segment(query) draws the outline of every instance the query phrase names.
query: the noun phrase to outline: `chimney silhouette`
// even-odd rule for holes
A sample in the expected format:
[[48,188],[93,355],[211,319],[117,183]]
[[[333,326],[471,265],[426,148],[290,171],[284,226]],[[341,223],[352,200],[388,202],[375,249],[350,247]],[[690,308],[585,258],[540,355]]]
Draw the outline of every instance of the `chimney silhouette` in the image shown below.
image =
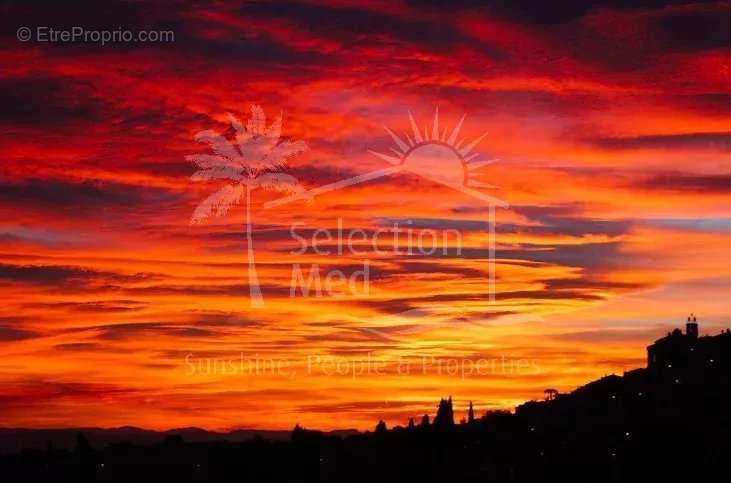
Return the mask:
[[696,317],[692,314],[687,318],[686,329],[686,335],[693,339],[698,339],[698,325]]

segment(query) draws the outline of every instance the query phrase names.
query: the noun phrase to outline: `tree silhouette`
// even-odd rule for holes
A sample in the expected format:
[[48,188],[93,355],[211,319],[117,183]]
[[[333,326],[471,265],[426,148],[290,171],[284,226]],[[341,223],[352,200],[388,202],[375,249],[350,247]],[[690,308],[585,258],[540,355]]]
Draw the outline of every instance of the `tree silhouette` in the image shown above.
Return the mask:
[[428,427],[430,424],[430,419],[428,414],[424,414],[421,420],[421,426],[424,427]]
[[252,191],[258,188],[292,194],[301,193],[303,189],[295,177],[282,172],[288,159],[309,149],[304,141],[281,140],[282,113],[267,128],[265,113],[259,105],[252,105],[251,115],[245,126],[234,115],[228,114],[232,126],[236,135],[233,143],[222,134],[209,130],[201,131],[195,136],[196,141],[209,144],[214,154],[202,154],[186,156],[187,160],[192,162],[200,169],[190,177],[194,181],[208,181],[226,179],[233,182],[222,187],[207,198],[196,207],[191,219],[191,224],[198,224],[212,216],[224,216],[232,206],[239,203],[244,195],[246,199],[246,225],[248,272],[249,279],[250,301],[252,308],[264,305],[257,275],[254,255],[250,205]]

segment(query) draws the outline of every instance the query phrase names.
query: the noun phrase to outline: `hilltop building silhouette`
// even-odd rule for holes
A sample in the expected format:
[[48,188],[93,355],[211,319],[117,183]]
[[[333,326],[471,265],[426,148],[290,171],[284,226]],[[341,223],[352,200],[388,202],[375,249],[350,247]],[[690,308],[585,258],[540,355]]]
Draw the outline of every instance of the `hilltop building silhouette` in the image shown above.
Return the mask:
[[692,315],[688,317],[686,324],[686,332],[682,333],[680,329],[676,328],[666,336],[656,341],[651,345],[647,347],[647,366],[648,370],[659,373],[667,372],[670,368],[676,372],[680,370],[698,370],[720,362],[724,354],[723,348],[727,348],[731,340],[731,333],[727,330],[716,336],[699,336],[699,327],[696,316]]
[[[688,409],[694,405],[693,409],[720,414],[729,414],[731,403],[731,386],[728,375],[731,370],[731,331],[725,330],[715,336],[699,336],[699,326],[696,316],[692,314],[687,318],[684,334],[678,327],[647,347],[647,366],[625,372],[622,376],[612,374],[582,386],[570,393],[560,394],[554,388],[544,391],[546,397],[544,402],[530,401],[516,407],[516,414],[523,415],[551,412],[559,408],[567,409],[580,403],[584,408],[592,401],[600,401],[604,398],[618,401],[623,398],[625,404],[635,404],[638,398],[647,401],[652,400],[666,411],[682,412],[681,408]],[[697,394],[705,394],[701,401]]]

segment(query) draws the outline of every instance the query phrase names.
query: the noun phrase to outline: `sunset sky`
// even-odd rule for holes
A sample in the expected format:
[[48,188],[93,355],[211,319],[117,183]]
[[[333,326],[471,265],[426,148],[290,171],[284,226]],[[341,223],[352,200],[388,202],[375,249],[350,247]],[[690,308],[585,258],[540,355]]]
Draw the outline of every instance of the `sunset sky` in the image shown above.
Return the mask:
[[[137,426],[156,429],[197,426],[209,429],[315,427],[372,429],[380,418],[392,426],[434,411],[440,397],[453,396],[459,418],[472,400],[478,413],[541,397],[545,387],[568,391],[597,377],[645,365],[645,346],[696,313],[703,334],[731,326],[731,3],[641,0],[458,2],[313,0],[300,2],[78,2],[74,7],[48,2],[3,2],[0,83],[0,427]],[[419,167],[281,205],[264,207],[284,194],[262,188],[252,192],[253,245],[264,304],[257,309],[250,304],[244,200],[225,215],[190,224],[196,206],[229,182],[190,179],[197,169],[188,156],[215,154],[196,134],[210,129],[234,140],[229,112],[246,124],[254,104],[262,107],[269,125],[283,112],[281,142],[303,141],[310,149],[291,158],[284,171],[308,190],[392,166],[370,151],[396,156],[399,148],[384,126],[405,142],[414,139],[409,112],[427,139],[439,108],[439,139],[446,139],[463,116],[462,147],[487,132],[472,150],[490,165],[445,164],[445,175],[482,183],[475,190],[507,204],[495,209],[495,295],[489,295],[489,202],[430,180]],[[21,28],[173,31],[170,42],[41,42],[16,38]],[[323,279],[329,273],[351,275],[368,267],[369,289],[291,297],[293,269],[308,273],[315,263]],[[369,241],[395,226],[448,238],[449,250],[408,254],[406,236],[377,238],[378,252]],[[326,234],[357,232],[366,236],[357,250],[337,250],[337,240],[323,241]]]

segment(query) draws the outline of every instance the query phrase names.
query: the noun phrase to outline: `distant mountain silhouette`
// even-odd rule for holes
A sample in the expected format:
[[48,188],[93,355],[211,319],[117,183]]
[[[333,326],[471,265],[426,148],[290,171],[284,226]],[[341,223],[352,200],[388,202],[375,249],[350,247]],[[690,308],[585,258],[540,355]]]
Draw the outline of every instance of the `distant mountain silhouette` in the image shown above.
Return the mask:
[[[0,473],[5,481],[160,482],[288,481],[379,482],[389,481],[510,482],[707,482],[728,480],[728,458],[731,453],[731,331],[714,336],[699,336],[696,318],[690,317],[684,333],[677,329],[647,347],[648,367],[601,378],[564,395],[555,389],[546,389],[544,401],[531,401],[518,406],[515,411],[492,411],[476,418],[471,402],[465,420],[455,425],[452,397],[440,401],[433,421],[425,414],[418,425],[412,417],[406,426],[389,427],[380,420],[373,431],[360,434],[323,433],[296,426],[285,441],[280,432],[253,432],[215,433],[192,428],[158,433],[132,428],[109,430],[60,431],[66,439],[62,447],[52,442],[53,431],[4,430],[17,436],[16,444],[33,441],[22,451],[0,456]],[[44,435],[51,443],[39,450],[37,442]],[[104,442],[111,435],[128,441]]]
[[[291,436],[291,431],[285,430],[274,430],[240,429],[227,432],[210,431],[195,427],[179,428],[163,431],[150,430],[129,426],[115,428],[99,428],[87,427],[64,429],[40,429],[0,428],[0,454],[17,452],[23,449],[46,449],[49,443],[56,449],[72,449],[76,443],[76,437],[79,432],[83,433],[94,448],[102,448],[112,444],[124,442],[140,445],[153,444],[161,442],[169,435],[180,435],[186,442],[210,442],[226,440],[232,442],[241,442],[258,438],[276,441],[288,441]],[[324,433],[326,434],[346,437],[358,433],[356,429],[343,429]]]

